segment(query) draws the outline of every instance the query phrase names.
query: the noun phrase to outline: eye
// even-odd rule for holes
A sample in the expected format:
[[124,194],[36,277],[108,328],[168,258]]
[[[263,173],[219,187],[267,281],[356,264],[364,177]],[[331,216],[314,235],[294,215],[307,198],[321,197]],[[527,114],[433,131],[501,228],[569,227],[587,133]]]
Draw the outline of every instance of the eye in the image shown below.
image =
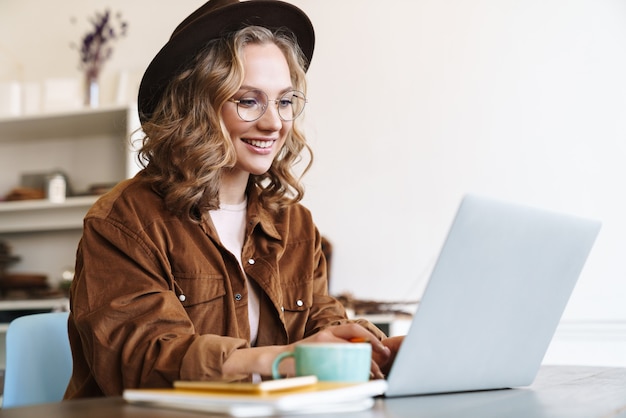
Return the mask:
[[238,100],[238,104],[243,107],[247,108],[251,108],[258,107],[260,104],[258,99],[250,97],[242,97],[242,98]]
[[282,98],[281,98],[278,103],[280,107],[285,108],[290,106],[293,104],[292,99],[291,101],[292,96],[286,96]]

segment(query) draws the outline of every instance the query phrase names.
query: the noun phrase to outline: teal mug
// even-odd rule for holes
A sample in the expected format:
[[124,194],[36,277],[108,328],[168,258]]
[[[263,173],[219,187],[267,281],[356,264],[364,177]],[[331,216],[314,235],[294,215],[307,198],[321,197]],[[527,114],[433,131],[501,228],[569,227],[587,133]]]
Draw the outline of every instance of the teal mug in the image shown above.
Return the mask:
[[319,381],[327,381],[353,383],[368,381],[370,377],[371,359],[371,343],[302,343],[296,345],[294,351],[284,352],[278,355],[272,365],[272,372],[274,380],[281,378],[278,368],[282,360],[289,357],[293,357],[295,361],[296,376],[316,375]]

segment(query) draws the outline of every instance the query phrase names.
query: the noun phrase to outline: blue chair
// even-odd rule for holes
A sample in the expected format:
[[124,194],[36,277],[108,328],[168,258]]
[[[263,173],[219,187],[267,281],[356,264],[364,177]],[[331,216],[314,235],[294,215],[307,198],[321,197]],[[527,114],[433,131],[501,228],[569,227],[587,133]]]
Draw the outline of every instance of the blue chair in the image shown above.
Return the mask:
[[72,359],[67,330],[68,312],[55,312],[26,315],[13,320],[9,325],[6,337],[6,366],[2,408],[8,408],[35,404],[61,401],[72,372]]

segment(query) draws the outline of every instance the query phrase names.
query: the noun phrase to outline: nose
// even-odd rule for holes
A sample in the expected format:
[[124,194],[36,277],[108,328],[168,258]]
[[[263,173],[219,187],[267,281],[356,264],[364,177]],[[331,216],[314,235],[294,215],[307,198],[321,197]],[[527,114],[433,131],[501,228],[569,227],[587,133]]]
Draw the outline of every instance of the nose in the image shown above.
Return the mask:
[[259,128],[265,130],[279,131],[282,127],[283,121],[280,117],[278,111],[277,103],[274,101],[269,101],[267,108],[263,115],[257,121]]

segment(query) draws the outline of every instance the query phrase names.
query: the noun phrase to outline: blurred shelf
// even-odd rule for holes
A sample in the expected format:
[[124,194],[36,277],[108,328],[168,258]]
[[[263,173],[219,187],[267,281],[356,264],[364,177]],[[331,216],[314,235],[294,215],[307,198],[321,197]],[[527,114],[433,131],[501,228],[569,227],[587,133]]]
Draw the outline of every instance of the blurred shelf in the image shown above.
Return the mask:
[[[45,312],[69,311],[69,299],[65,297],[58,297],[60,298],[38,299],[0,299],[0,317],[14,318],[32,313]],[[0,333],[6,332],[10,321],[0,321]]]
[[4,202],[0,202],[0,234],[11,233],[76,229],[82,228],[82,222],[85,214],[99,196],[83,196],[79,197],[68,197],[64,203],[53,203],[45,199]]
[[117,106],[92,109],[80,109],[73,111],[27,115],[12,117],[0,117],[0,141],[23,141],[44,138],[56,138],[79,137],[100,134],[118,136],[127,132],[127,115],[130,109],[126,106]]
[[[28,187],[28,182],[24,182],[25,175],[38,176],[61,170],[67,176],[70,193],[81,193],[99,185],[113,185],[122,180],[133,176],[139,170],[136,159],[135,139],[141,138],[136,104],[101,106],[97,108],[82,108],[0,118],[0,195],[8,195],[15,187]],[[19,261],[11,267],[17,271],[45,274],[49,279],[51,288],[55,288],[60,278],[59,273],[74,264],[76,249],[82,232],[84,216],[100,196],[82,194],[66,198],[63,203],[53,203],[46,199],[14,201],[0,201],[0,240],[10,248],[11,254],[19,256]],[[0,299],[0,324],[9,322],[13,316],[55,309],[58,301],[48,299],[15,301]]]

